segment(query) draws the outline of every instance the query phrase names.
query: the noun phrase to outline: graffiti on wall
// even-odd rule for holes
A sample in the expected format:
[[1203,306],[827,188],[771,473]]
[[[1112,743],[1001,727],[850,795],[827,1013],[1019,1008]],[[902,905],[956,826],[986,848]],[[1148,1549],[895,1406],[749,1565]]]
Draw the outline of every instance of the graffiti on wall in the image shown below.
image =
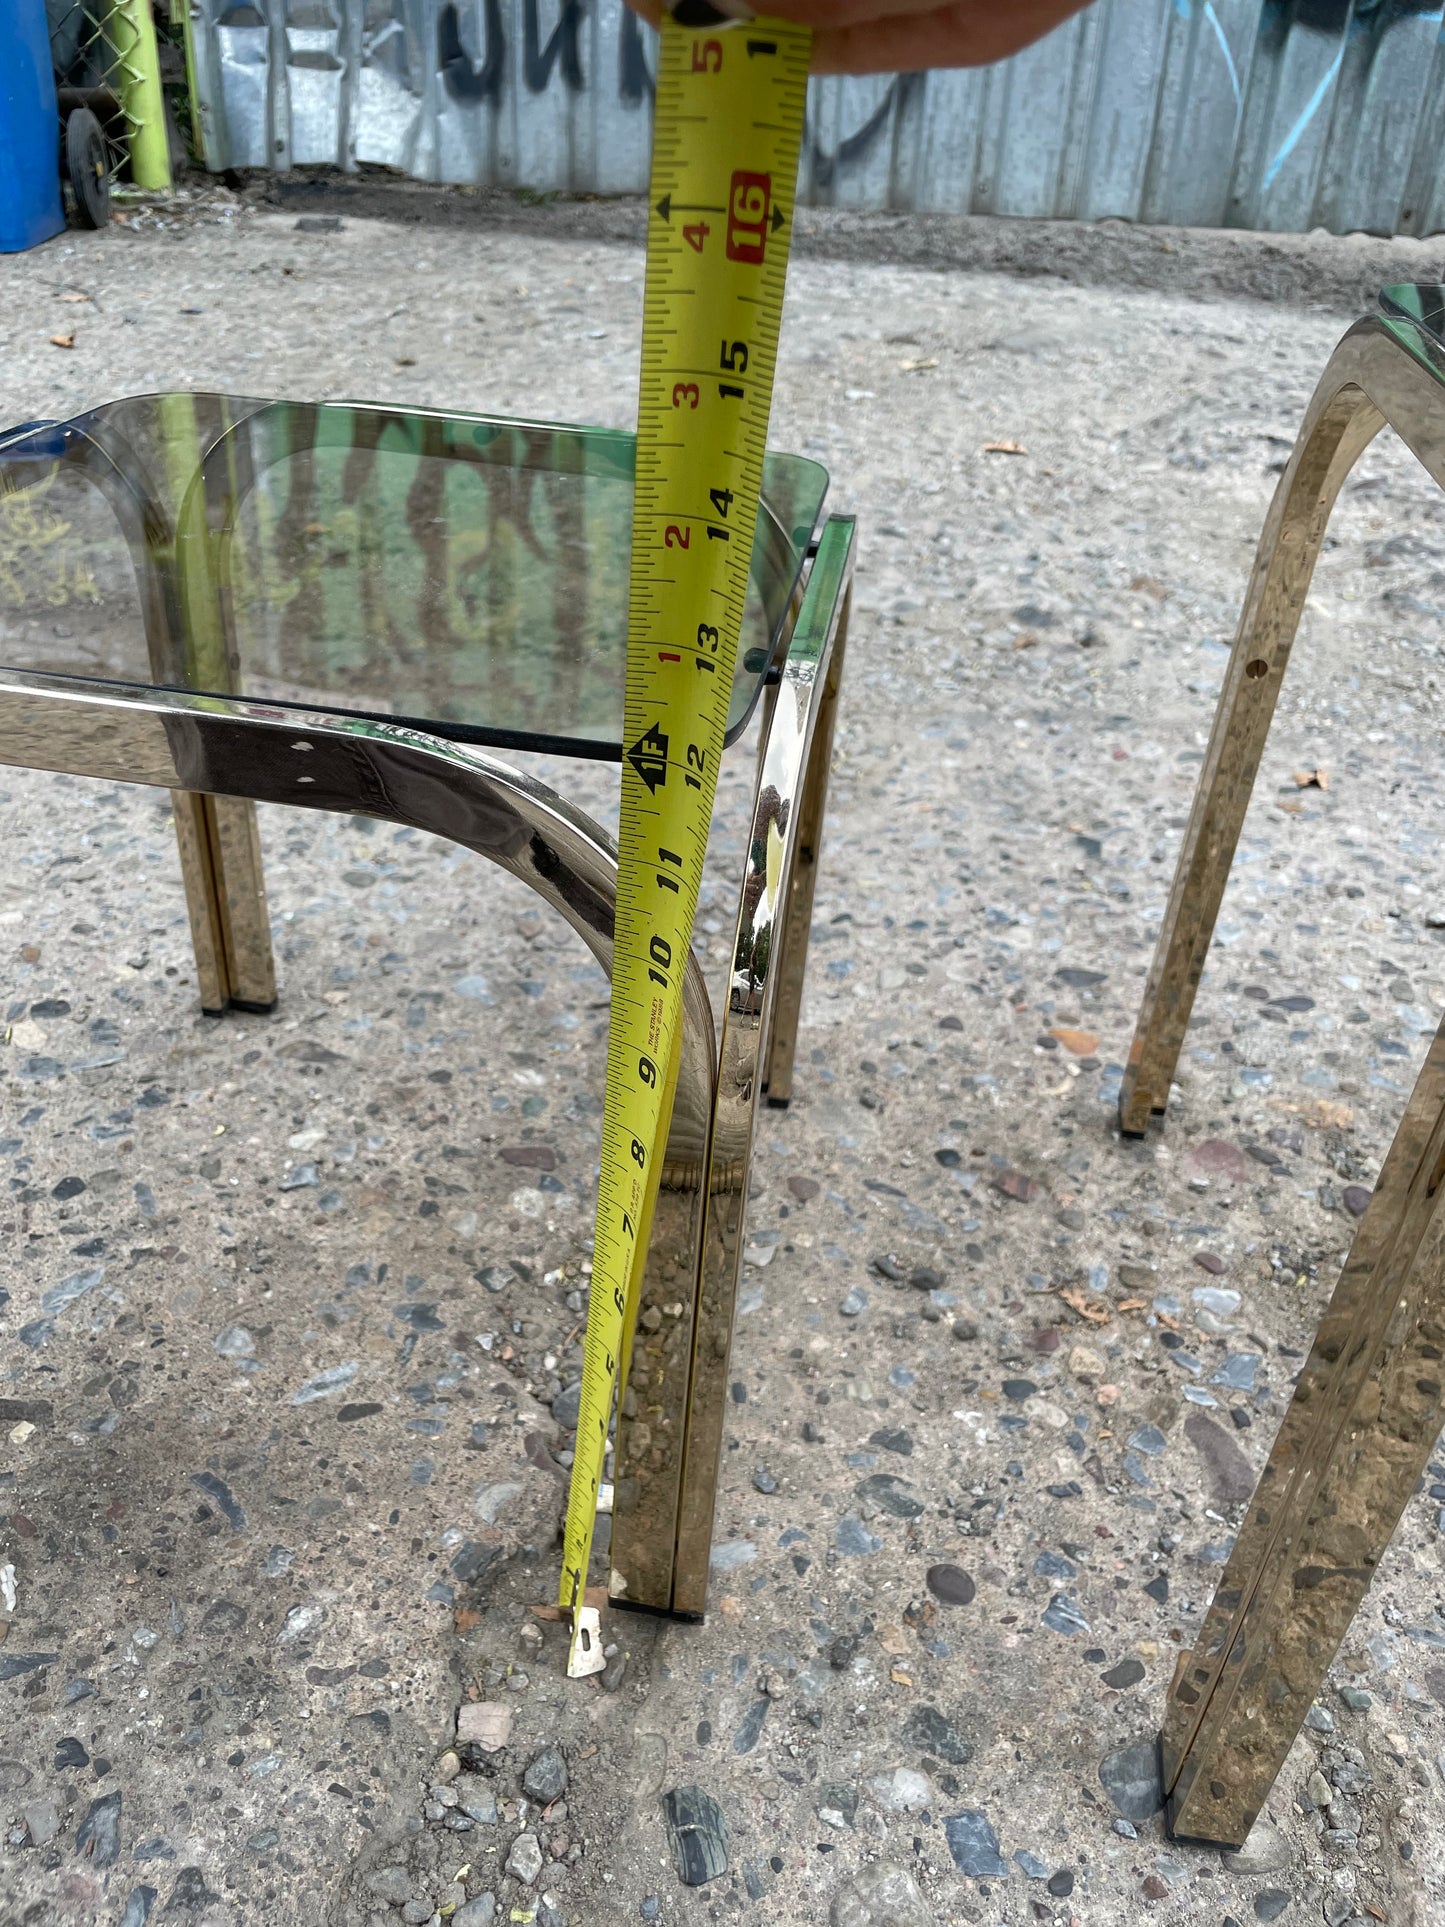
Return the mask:
[[[1034,47],[989,69],[818,81],[811,84],[802,187],[810,200],[871,207],[1248,226],[1423,233],[1445,230],[1445,48],[1440,0],[1101,0]],[[618,0],[199,0],[194,24],[198,107],[209,166],[385,165],[426,180],[524,186],[537,191],[638,192],[646,183],[653,62],[652,33]]]

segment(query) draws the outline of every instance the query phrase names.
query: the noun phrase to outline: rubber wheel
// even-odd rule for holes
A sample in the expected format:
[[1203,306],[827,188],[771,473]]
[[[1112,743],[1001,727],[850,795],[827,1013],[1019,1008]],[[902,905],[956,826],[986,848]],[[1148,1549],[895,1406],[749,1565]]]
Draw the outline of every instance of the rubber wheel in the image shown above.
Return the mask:
[[74,198],[77,225],[99,230],[108,224],[110,211],[110,184],[107,149],[100,124],[92,111],[82,107],[71,112],[64,125],[65,170]]

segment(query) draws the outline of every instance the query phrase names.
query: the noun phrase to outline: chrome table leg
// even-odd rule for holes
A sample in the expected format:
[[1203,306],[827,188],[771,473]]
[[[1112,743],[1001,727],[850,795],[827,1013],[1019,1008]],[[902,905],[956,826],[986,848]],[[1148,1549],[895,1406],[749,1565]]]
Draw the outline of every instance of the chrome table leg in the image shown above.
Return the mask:
[[1246,1838],[1316,1696],[1441,1432],[1445,1347],[1445,1031],[1443,1024],[1421,1072],[1192,1654],[1182,1661],[1173,1684],[1162,1737],[1162,1760],[1172,1833],[1238,1846]]
[[173,808],[203,1010],[217,1016],[231,1007],[264,1012],[274,1007],[277,994],[256,814],[253,804],[236,798],[177,791]]

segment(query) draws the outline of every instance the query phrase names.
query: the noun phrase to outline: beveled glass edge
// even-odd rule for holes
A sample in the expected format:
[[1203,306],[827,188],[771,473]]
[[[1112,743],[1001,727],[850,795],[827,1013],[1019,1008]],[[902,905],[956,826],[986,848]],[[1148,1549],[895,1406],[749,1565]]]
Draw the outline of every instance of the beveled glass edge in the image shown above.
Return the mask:
[[1445,283],[1387,284],[1380,289],[1379,299],[1381,310],[1386,315],[1410,320],[1422,326],[1445,345]]

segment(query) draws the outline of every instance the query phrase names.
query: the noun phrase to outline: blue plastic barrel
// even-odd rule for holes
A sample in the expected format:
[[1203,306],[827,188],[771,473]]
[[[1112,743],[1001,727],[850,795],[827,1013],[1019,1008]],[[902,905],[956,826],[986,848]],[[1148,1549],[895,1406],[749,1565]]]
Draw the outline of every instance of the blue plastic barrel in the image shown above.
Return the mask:
[[33,247],[62,230],[65,225],[59,178],[59,118],[44,0],[0,0],[0,251],[13,252]]

